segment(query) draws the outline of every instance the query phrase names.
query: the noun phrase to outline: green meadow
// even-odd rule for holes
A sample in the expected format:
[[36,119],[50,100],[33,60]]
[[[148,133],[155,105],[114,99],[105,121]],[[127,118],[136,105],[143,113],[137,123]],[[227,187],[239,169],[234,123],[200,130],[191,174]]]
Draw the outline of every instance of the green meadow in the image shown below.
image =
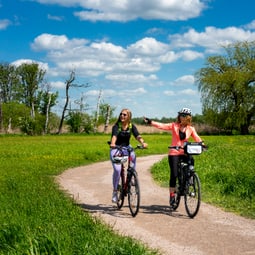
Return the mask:
[[[81,209],[71,198],[61,191],[55,181],[55,177],[70,167],[75,167],[101,161],[108,160],[109,150],[107,143],[110,135],[57,135],[32,137],[12,135],[14,136],[0,136],[0,220],[1,224],[0,231],[0,254],[7,255],[14,255],[28,254],[32,255],[47,254],[53,255],[116,254],[157,254],[157,252],[149,249],[130,237],[121,237],[110,228]],[[245,217],[255,218],[255,170],[254,166],[255,144],[255,136],[209,136],[202,137],[209,147],[208,151],[199,156],[195,156],[195,166],[202,182],[202,200]],[[143,134],[144,139],[149,145],[149,149],[137,151],[137,157],[153,154],[167,154],[170,138],[170,134]],[[153,176],[159,185],[167,186],[169,178],[169,169],[166,156],[161,162],[154,165],[151,170]],[[136,141],[132,140],[132,144],[136,146]]]

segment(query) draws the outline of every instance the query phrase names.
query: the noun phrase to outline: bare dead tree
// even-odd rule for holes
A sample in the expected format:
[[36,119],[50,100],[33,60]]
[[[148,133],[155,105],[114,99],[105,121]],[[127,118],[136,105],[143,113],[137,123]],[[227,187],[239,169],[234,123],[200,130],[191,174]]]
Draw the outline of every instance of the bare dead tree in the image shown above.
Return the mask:
[[101,91],[100,89],[98,98],[97,103],[96,116],[94,126],[94,133],[98,132],[97,131],[97,125],[99,116],[100,104],[102,92],[102,89]]
[[106,133],[108,128],[110,119],[111,107],[110,105],[107,105],[107,109],[106,118],[104,129],[104,133]]
[[66,81],[65,84],[66,84],[65,91],[65,102],[62,113],[61,117],[60,122],[59,128],[57,134],[60,134],[62,131],[62,129],[68,106],[70,98],[69,94],[69,90],[71,87],[75,87],[82,88],[80,87],[86,88],[90,86],[89,84],[80,84],[82,85],[75,84],[73,83],[75,79],[75,72],[76,71],[72,70],[69,77]]
[[65,116],[66,111],[68,106],[70,97],[69,94],[69,89],[75,79],[75,72],[73,71],[71,71],[69,78],[68,80],[67,78],[65,85],[66,83],[65,92],[66,98],[64,107],[62,113],[61,120],[60,118],[60,123],[58,131],[58,133],[59,135],[62,131],[63,124]]
[[47,134],[48,130],[49,117],[50,107],[52,94],[49,92],[48,95],[48,100],[46,108],[46,112],[45,127],[45,134]]

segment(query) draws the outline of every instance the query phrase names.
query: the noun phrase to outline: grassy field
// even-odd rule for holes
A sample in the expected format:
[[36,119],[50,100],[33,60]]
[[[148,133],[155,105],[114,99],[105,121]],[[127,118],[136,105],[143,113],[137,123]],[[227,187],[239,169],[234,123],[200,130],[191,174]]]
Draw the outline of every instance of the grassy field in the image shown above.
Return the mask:
[[[61,135],[59,136],[42,136],[38,137],[16,136],[0,136],[0,220],[1,224],[0,231],[0,254],[9,255],[31,254],[35,255],[42,254],[58,255],[101,254],[157,254],[130,238],[120,237],[98,220],[92,219],[89,214],[85,213],[65,194],[60,191],[54,180],[55,176],[59,174],[68,168],[100,161],[108,160],[109,149],[106,143],[110,135]],[[196,167],[201,179],[203,200],[230,210],[247,217],[255,218],[255,207],[254,203],[255,191],[254,166],[255,136],[234,136],[230,137],[203,137],[210,149],[205,153],[196,157]],[[149,134],[143,136],[149,145],[149,150],[136,151],[138,156],[167,153],[167,149],[170,139],[170,135],[158,134]],[[153,167],[152,172],[156,180],[162,185],[167,185],[169,177],[169,168],[165,159]],[[132,144],[137,145],[133,139]]]

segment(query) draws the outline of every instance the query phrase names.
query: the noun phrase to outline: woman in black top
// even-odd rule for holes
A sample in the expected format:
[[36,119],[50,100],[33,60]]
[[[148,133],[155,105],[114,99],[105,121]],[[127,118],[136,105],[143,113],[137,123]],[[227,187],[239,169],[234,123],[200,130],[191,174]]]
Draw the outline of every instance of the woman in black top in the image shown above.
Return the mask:
[[[122,109],[122,110],[117,121],[112,128],[112,131],[110,147],[111,147],[110,154],[110,158],[112,162],[113,168],[113,178],[112,176],[113,190],[112,201],[113,203],[117,203],[117,186],[119,182],[120,175],[121,169],[121,165],[117,164],[112,161],[113,157],[118,151],[118,149],[114,148],[116,145],[120,145],[126,148],[131,147],[130,142],[131,134],[133,134],[137,141],[139,141],[145,149],[147,145],[139,133],[136,126],[135,125],[131,123],[132,114],[130,110],[128,109]],[[136,157],[134,151],[132,151],[130,157],[135,169],[136,163]],[[129,154],[127,152],[125,154],[125,148],[124,151],[125,155]]]

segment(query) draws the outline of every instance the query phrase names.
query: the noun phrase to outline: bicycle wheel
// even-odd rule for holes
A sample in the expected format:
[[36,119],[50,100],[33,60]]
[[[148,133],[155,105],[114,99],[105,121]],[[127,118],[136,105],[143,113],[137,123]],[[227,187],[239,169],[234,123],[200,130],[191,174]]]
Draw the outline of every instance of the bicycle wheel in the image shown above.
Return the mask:
[[117,205],[118,209],[121,209],[124,203],[124,197],[125,199],[124,190],[125,180],[124,171],[121,171],[121,175],[119,181],[117,192]]
[[201,198],[201,186],[199,178],[197,174],[195,173],[193,173],[193,174],[189,179],[187,187],[187,189],[184,195],[185,207],[187,213],[190,218],[191,218],[195,217],[199,210]]
[[130,174],[130,179],[128,185],[128,202],[130,211],[133,217],[135,217],[137,214],[139,210],[140,202],[140,189],[137,172],[133,170]]

